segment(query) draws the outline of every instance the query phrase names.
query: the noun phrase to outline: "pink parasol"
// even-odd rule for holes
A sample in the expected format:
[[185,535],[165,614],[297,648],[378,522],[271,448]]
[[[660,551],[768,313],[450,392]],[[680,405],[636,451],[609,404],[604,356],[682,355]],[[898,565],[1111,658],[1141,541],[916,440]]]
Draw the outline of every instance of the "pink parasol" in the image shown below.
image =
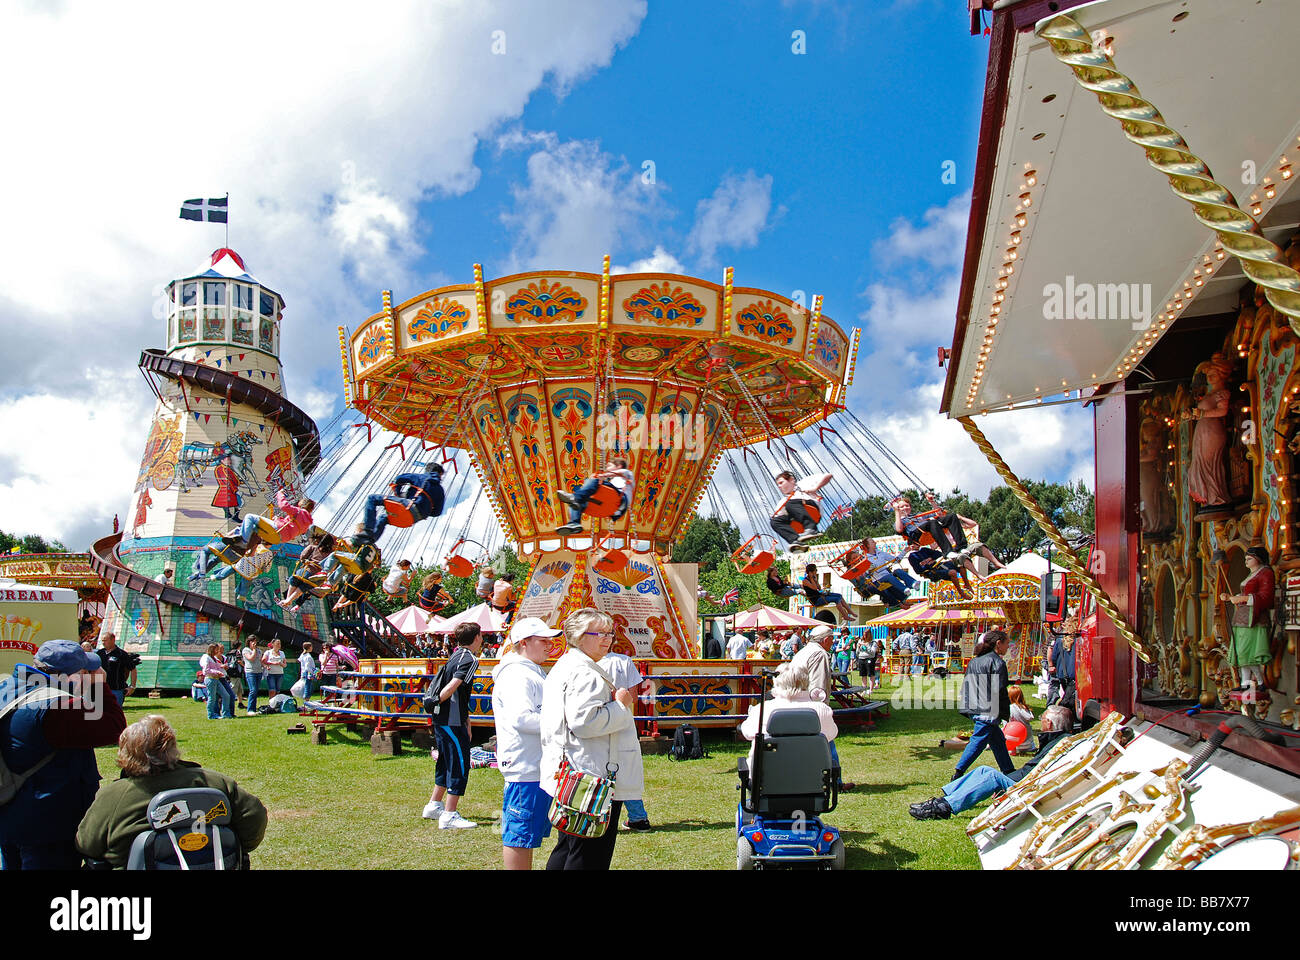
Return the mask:
[[451,634],[462,623],[476,623],[484,633],[502,633],[506,630],[504,616],[486,603],[481,603],[454,616],[435,626],[431,626],[427,633]]
[[387,617],[390,623],[404,635],[409,636],[425,633],[438,632],[437,628],[446,622],[445,618],[430,614],[416,605],[411,605],[398,612]]
[[734,629],[738,631],[752,629],[775,628],[793,628],[825,625],[824,621],[809,618],[783,610],[764,605],[758,605],[735,615]]

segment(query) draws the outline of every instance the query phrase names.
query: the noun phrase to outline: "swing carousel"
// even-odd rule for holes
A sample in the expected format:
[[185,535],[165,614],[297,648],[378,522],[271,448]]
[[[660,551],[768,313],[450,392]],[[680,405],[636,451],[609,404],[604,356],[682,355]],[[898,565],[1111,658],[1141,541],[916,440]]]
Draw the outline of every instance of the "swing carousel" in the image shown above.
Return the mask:
[[[606,256],[601,273],[539,271],[486,280],[476,264],[473,281],[437,288],[396,304],[385,291],[381,309],[351,333],[339,328],[346,404],[362,414],[367,436],[377,427],[401,435],[392,446],[405,464],[422,461],[443,463],[449,483],[447,514],[458,505],[451,491],[471,470],[479,496],[489,503],[501,534],[514,542],[532,569],[515,613],[555,624],[575,608],[594,607],[610,614],[616,625],[615,651],[643,658],[687,659],[699,656],[695,631],[696,586],[688,572],[666,561],[726,455],[755,535],[749,552],[757,556],[773,505],[780,502],[770,460],[805,477],[823,472],[800,432],[819,425],[822,444],[834,431],[823,422],[843,408],[859,337],[821,314],[820,296],[809,309],[775,292],[735,285],[730,267],[720,283],[673,274],[611,274]],[[618,498],[603,489],[587,506],[581,533],[560,532],[570,517],[559,493],[575,490],[613,455],[627,458],[636,483],[626,512],[616,518]],[[446,567],[464,570],[485,554],[484,544],[468,540],[469,518],[445,557]],[[403,522],[400,510],[389,513],[394,526]],[[456,451],[468,452],[468,471]]]

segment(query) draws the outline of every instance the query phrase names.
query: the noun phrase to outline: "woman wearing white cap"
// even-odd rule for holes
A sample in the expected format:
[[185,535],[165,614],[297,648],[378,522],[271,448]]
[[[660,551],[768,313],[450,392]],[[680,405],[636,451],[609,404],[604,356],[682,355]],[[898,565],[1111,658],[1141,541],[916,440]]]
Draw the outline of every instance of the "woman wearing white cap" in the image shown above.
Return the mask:
[[545,673],[540,665],[548,658],[552,638],[560,634],[537,617],[526,617],[514,624],[500,653],[500,661],[492,671],[493,685],[492,704],[496,730],[498,763],[505,781],[502,812],[503,861],[506,869],[531,870],[533,852],[549,834],[551,827],[548,817],[550,798],[540,787],[541,746],[540,725]]

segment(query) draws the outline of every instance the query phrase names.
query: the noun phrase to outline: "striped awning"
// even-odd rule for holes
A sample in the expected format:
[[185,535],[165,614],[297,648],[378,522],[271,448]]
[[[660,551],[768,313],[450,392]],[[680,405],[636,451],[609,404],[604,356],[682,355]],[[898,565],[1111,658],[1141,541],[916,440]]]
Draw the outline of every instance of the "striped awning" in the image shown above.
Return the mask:
[[967,609],[944,608],[942,609],[931,607],[927,601],[913,606],[901,608],[883,616],[867,622],[866,626],[880,625],[893,626],[908,626],[924,624],[934,625],[948,623],[972,623],[982,621],[992,621],[1005,620],[1005,614],[1000,607],[982,607]]

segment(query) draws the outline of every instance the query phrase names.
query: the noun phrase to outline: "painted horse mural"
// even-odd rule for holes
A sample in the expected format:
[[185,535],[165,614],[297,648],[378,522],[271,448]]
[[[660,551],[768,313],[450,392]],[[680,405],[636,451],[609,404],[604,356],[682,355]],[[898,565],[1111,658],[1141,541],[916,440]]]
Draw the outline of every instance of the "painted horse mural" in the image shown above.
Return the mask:
[[218,444],[192,442],[184,444],[176,461],[175,475],[180,484],[180,492],[185,493],[191,488],[203,487],[202,476],[207,469],[214,467],[224,457],[230,457],[229,465],[244,485],[260,492],[263,488],[251,466],[252,447],[263,442],[249,430],[242,430]]

